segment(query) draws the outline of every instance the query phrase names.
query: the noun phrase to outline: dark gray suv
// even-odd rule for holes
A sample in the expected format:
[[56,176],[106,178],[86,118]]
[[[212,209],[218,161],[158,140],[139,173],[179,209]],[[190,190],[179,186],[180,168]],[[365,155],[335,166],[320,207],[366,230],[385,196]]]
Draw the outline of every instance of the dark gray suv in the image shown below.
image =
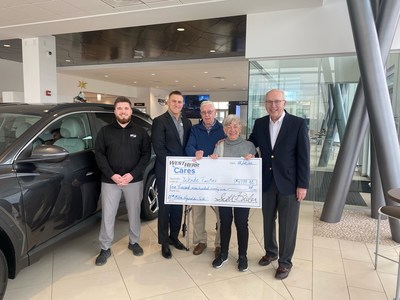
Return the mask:
[[[97,133],[99,129],[114,120],[113,105],[74,103],[51,105],[9,104],[0,104],[0,300],[4,295],[8,278],[14,278],[20,270],[38,260],[42,252],[55,243],[97,221],[99,213],[100,173],[95,161],[94,146]],[[141,215],[143,219],[149,220],[157,217],[158,207],[154,170],[154,154],[144,173],[144,190]],[[150,134],[152,121],[148,115],[134,109],[132,118],[135,123],[145,128]]]

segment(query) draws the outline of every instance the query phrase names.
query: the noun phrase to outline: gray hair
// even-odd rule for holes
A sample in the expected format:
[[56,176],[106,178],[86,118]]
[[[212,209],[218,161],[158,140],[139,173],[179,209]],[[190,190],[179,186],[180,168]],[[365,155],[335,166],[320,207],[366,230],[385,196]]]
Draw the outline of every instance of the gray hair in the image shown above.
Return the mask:
[[224,119],[223,123],[223,127],[226,127],[232,124],[232,123],[236,123],[240,126],[242,126],[242,123],[240,119],[237,115],[233,114],[230,114]]
[[273,92],[277,92],[281,93],[283,99],[281,100],[286,100],[286,98],[285,91],[280,89],[272,89],[270,90],[266,93],[265,98],[267,97],[269,93]]
[[207,101],[202,101],[200,105],[200,109],[203,109],[201,108],[206,105],[210,105],[214,108],[212,109],[215,109],[214,103],[212,101],[206,100]]

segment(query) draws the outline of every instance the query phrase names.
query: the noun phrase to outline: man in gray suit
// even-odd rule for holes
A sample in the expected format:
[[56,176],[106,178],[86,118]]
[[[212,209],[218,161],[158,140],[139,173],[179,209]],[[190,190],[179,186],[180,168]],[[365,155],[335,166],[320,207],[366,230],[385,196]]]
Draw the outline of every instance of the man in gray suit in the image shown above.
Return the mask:
[[[266,93],[265,107],[269,115],[256,120],[249,139],[259,149],[262,160],[262,177],[263,191],[262,204],[264,231],[264,246],[266,253],[259,261],[260,265],[265,266],[278,259],[279,266],[276,271],[275,278],[284,279],[288,276],[292,266],[292,259],[295,248],[300,202],[305,199],[309,183],[310,173],[310,149],[307,126],[305,120],[285,112],[286,101],[284,92],[275,88]],[[276,238],[276,226],[275,221],[279,215],[279,252]]]

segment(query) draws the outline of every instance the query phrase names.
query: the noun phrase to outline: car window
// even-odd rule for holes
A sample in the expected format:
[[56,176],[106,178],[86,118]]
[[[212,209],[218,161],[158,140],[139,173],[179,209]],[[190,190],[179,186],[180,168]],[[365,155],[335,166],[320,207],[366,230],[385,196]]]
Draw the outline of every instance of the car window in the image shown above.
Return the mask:
[[38,116],[20,114],[12,113],[0,113],[0,153],[1,153],[27,130],[35,123],[41,118]]
[[151,124],[147,121],[139,117],[133,115],[132,118],[133,122],[138,125],[142,127],[146,130],[149,135],[151,135]]
[[53,144],[56,140],[60,138],[61,136],[60,132],[61,120],[57,120],[57,121],[52,123],[47,127],[43,130],[36,140],[36,142],[40,142],[40,144],[44,144],[49,145]]
[[86,113],[78,113],[65,116],[52,123],[44,129],[35,141],[33,147],[35,147],[39,144],[52,145],[56,145],[62,147],[71,153],[73,153],[89,149],[93,149],[93,140],[91,131]]
[[111,123],[115,120],[115,117],[113,112],[99,112],[94,114],[94,119],[97,133],[102,127]]

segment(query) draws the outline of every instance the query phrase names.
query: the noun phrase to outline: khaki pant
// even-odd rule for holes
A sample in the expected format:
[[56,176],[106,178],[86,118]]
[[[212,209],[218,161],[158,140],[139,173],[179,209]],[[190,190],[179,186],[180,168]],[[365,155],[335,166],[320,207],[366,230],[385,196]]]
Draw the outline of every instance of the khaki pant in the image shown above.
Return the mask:
[[[199,243],[207,244],[207,232],[205,228],[206,218],[206,206],[192,205],[193,227],[193,242],[196,246]],[[220,223],[219,218],[218,207],[214,207],[213,210],[215,211],[216,219],[216,225],[217,229],[214,243],[215,247],[220,247]]]

